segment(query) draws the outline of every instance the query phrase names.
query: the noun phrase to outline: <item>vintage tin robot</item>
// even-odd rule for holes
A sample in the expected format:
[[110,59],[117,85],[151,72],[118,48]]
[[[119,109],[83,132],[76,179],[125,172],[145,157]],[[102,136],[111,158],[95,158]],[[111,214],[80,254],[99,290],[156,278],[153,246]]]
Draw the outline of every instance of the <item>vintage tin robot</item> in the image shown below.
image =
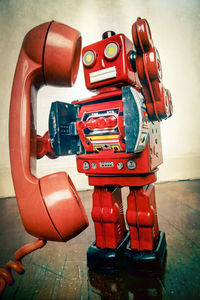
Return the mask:
[[[83,48],[82,55],[86,87],[91,91],[96,91],[95,95],[88,99],[70,103],[56,102],[52,103],[49,120],[49,133],[53,156],[76,154],[78,171],[87,175],[89,180],[89,184],[94,186],[92,216],[95,228],[96,239],[89,249],[87,255],[89,268],[115,268],[121,257],[126,266],[162,265],[166,250],[165,232],[159,231],[156,206],[154,185],[157,168],[162,162],[162,152],[160,132],[160,121],[171,116],[172,112],[172,104],[170,92],[164,88],[162,81],[162,72],[159,54],[153,43],[150,29],[146,20],[139,17],[132,27],[133,44],[124,34],[116,34],[111,31],[104,32],[102,40]],[[125,212],[122,205],[121,188],[126,186],[130,189],[127,201],[127,211]]]

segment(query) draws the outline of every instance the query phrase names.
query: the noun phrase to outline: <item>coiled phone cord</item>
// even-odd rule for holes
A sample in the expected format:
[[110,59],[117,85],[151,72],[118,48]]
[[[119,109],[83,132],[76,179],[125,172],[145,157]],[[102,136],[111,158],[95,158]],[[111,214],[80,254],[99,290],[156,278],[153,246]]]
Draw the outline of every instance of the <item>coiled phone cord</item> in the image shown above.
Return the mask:
[[43,247],[47,242],[47,241],[39,239],[34,242],[29,244],[27,244],[25,245],[19,249],[14,253],[14,261],[10,261],[6,264],[5,268],[1,268],[0,271],[0,296],[4,290],[5,289],[7,284],[10,285],[11,285],[14,283],[14,279],[11,272],[12,269],[19,274],[23,274],[24,273],[24,269],[21,261],[23,257],[36,250]]

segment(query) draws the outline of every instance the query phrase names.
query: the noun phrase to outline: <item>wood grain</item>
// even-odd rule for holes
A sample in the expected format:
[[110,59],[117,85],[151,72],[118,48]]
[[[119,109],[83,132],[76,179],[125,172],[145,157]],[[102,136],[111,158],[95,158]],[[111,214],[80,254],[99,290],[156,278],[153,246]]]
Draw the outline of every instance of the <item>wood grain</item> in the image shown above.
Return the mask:
[[[14,274],[15,284],[7,287],[3,294],[1,299],[49,299],[53,300],[62,299],[172,299],[200,299],[200,221],[200,179],[191,181],[185,181],[156,184],[157,206],[160,229],[166,232],[167,242],[167,259],[164,273],[158,276],[118,273],[114,275],[108,274],[99,274],[95,272],[88,271],[86,261],[86,251],[94,239],[94,229],[90,214],[92,203],[92,191],[88,191],[79,193],[90,221],[90,226],[77,237],[67,243],[48,242],[45,247],[23,259],[23,264],[26,271],[23,275]],[[24,244],[35,240],[26,233],[21,222],[15,198],[5,198],[0,200],[0,266],[3,267],[8,260],[13,259],[13,253]],[[126,197],[129,191],[125,188],[123,192],[123,201],[126,210]]]

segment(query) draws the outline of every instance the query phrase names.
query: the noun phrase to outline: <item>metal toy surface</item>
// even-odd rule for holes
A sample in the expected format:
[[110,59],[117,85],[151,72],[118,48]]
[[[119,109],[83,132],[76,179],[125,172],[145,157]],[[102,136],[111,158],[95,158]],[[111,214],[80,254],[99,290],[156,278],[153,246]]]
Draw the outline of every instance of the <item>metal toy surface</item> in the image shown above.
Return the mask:
[[[89,179],[89,184],[94,186],[92,217],[94,222],[96,237],[96,241],[88,250],[87,256],[89,268],[111,268],[117,264],[120,249],[124,247],[123,258],[131,265],[150,261],[162,265],[165,253],[166,243],[164,233],[159,231],[157,217],[154,182],[156,181],[156,174],[157,168],[162,162],[162,152],[160,132],[160,121],[171,116],[172,112],[172,105],[170,92],[164,88],[162,81],[162,72],[159,54],[153,43],[150,29],[146,20],[138,18],[132,27],[133,44],[125,35],[108,31],[103,34],[103,40],[87,46],[82,49],[82,56],[86,87],[97,93],[93,97],[79,101],[74,101],[70,105],[57,102],[52,104],[49,121],[49,131],[51,144],[56,155],[63,155],[76,154],[78,171],[87,175]],[[130,237],[127,232],[121,197],[121,190],[122,186],[129,186],[128,207],[126,213],[126,221],[129,227]],[[76,140],[76,147],[73,146]],[[142,251],[149,251],[147,254]],[[72,142],[67,144],[67,140]]]
[[[162,162],[162,152],[160,134],[160,121],[172,115],[172,105],[170,92],[164,88],[162,81],[162,72],[159,54],[153,43],[150,29],[146,20],[139,17],[132,27],[133,44],[125,35],[108,31],[104,33],[102,40],[83,48],[82,53],[86,87],[96,93],[93,97],[70,103],[56,102],[52,103],[49,118],[49,131],[42,137],[36,135],[34,107],[37,91],[44,83],[59,86],[71,86],[75,81],[78,70],[81,47],[81,37],[79,32],[68,26],[55,22],[45,23],[31,30],[24,39],[16,70],[11,98],[10,115],[10,155],[13,180],[21,216],[26,230],[40,240],[48,240],[67,241],[87,227],[88,221],[77,192],[67,173],[52,174],[39,179],[34,174],[34,166],[36,159],[46,155],[51,158],[66,155],[76,154],[78,171],[87,175],[89,179],[89,184],[94,186],[92,215],[97,240],[89,247],[87,255],[89,268],[109,269],[124,266],[131,268],[162,265],[166,250],[165,234],[159,230],[157,216],[154,185],[157,168]],[[122,204],[121,189],[124,185],[129,187],[128,205],[125,218]]]

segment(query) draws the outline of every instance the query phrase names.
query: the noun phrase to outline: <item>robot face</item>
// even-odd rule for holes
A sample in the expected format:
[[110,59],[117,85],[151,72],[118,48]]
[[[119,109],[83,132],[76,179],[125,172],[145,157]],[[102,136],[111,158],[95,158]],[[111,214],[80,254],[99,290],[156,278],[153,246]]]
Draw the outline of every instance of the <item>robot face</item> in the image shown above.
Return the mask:
[[87,46],[83,48],[82,52],[84,71],[86,86],[89,90],[92,90],[112,85],[135,85],[136,83],[135,71],[133,66],[135,57],[134,59],[133,43],[127,38],[122,34],[119,34],[109,37],[91,45]]

